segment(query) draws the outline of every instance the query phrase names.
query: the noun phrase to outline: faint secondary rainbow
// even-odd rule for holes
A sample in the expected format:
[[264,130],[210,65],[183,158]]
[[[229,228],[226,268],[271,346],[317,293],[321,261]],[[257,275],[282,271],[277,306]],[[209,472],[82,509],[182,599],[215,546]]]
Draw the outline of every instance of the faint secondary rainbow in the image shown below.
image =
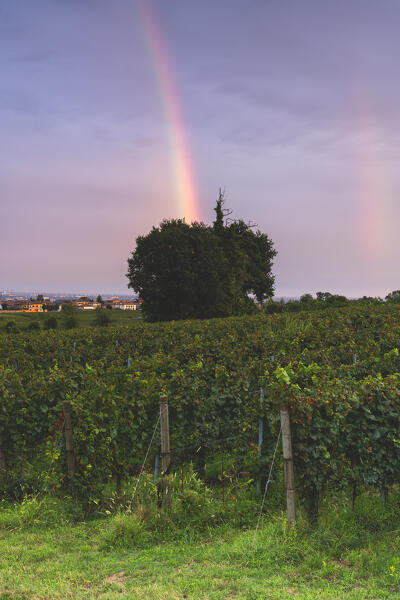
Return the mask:
[[361,210],[364,247],[370,260],[376,260],[381,257],[382,249],[382,222],[381,224],[382,197],[379,183],[378,160],[374,146],[373,134],[369,134],[362,147],[363,173],[361,182],[362,202]]
[[196,185],[185,129],[184,121],[180,104],[179,97],[166,47],[160,27],[148,1],[149,0],[139,0],[139,7],[149,47],[160,88],[169,129],[178,200],[179,217],[183,217],[188,221],[201,221],[201,214]]
[[368,96],[362,86],[358,85],[356,91],[356,120],[359,135],[357,153],[361,162],[359,170],[360,200],[360,209],[362,242],[367,258],[373,263],[381,259],[384,251],[386,222],[385,215],[385,180],[382,170],[382,161],[380,155],[380,146],[381,134],[375,118],[367,100]]

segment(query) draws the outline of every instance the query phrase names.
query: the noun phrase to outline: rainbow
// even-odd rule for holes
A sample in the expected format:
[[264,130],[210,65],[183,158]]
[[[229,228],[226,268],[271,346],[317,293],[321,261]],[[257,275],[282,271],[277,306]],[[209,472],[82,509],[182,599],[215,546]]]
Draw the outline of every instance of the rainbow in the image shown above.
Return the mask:
[[361,207],[363,240],[363,244],[369,260],[374,261],[380,259],[382,252],[382,240],[381,207],[382,197],[380,191],[378,167],[379,162],[376,155],[374,140],[371,134],[363,142],[361,151],[364,168],[361,184]]
[[385,186],[385,180],[382,168],[382,162],[380,158],[380,130],[374,118],[374,114],[368,102],[368,96],[362,83],[355,81],[355,109],[358,138],[356,151],[359,167],[355,170],[358,174],[359,194],[359,211],[361,242],[366,257],[370,265],[375,265],[383,257],[385,242],[385,227],[384,210],[385,196],[384,192]]
[[177,89],[163,36],[158,22],[148,0],[139,0],[139,8],[155,71],[161,92],[170,135],[171,149],[176,185],[178,204],[179,216],[189,222],[201,220],[201,214],[193,168],[185,130],[185,126]]

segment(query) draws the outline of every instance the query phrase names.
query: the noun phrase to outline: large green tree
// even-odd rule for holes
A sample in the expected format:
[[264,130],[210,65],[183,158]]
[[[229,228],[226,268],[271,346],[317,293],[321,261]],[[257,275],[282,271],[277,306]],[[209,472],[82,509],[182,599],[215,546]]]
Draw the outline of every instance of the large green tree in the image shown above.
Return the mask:
[[223,195],[221,192],[215,209],[216,218],[211,228],[201,223],[188,224],[181,220],[165,220],[158,227],[154,227],[148,235],[137,237],[136,248],[128,260],[128,286],[135,290],[143,300],[143,311],[150,320],[165,320],[191,318],[205,318],[241,314],[255,309],[255,304],[251,296],[262,302],[273,294],[272,262],[276,252],[270,239],[241,220],[226,222],[229,212],[223,209]]
[[190,226],[181,220],[168,220],[162,222],[159,227],[154,227],[148,235],[137,237],[136,248],[128,262],[128,272],[129,286],[137,292],[143,301],[143,311],[152,320],[167,320],[199,317],[200,318],[212,317],[220,313],[220,279],[222,274],[221,267],[223,258],[218,241],[209,228],[202,224],[194,223]]
[[216,216],[213,226],[213,230],[222,244],[225,261],[224,270],[225,287],[230,297],[226,299],[230,305],[229,314],[237,314],[242,312],[247,308],[255,306],[249,295],[253,296],[261,305],[268,298],[272,297],[274,290],[274,277],[272,273],[273,260],[277,253],[270,238],[258,230],[254,230],[255,226],[240,220],[230,219],[231,211],[223,209],[224,201],[224,193],[220,190],[215,209]]
[[391,292],[385,297],[385,301],[399,303],[400,301],[400,290],[395,290]]

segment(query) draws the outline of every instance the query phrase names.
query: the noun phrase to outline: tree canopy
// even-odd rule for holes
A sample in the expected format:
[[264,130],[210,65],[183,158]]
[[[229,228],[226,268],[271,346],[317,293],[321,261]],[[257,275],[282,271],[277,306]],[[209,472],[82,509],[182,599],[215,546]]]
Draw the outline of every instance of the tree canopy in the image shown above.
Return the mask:
[[400,290],[395,290],[391,292],[385,297],[385,299],[386,301],[399,303],[400,301]]
[[136,291],[143,301],[143,311],[151,321],[163,320],[220,317],[240,314],[254,310],[255,306],[252,296],[260,303],[273,295],[274,277],[271,272],[273,259],[276,254],[272,242],[266,234],[253,230],[253,226],[241,220],[226,219],[230,212],[223,209],[224,198],[221,191],[216,206],[216,219],[211,227],[204,224],[195,222],[190,225],[179,219],[165,220],[157,227],[153,227],[149,234],[137,238],[136,247],[128,261],[128,286]]

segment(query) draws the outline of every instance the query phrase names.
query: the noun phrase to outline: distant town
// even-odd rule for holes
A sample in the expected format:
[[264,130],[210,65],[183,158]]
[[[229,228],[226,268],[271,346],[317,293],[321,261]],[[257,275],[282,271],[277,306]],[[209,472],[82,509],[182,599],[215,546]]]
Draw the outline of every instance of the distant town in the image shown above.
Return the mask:
[[64,305],[72,305],[81,310],[94,310],[99,307],[107,309],[132,310],[139,310],[142,304],[142,300],[136,297],[129,296],[97,295],[96,297],[88,295],[70,294],[41,294],[26,292],[15,292],[5,290],[0,293],[0,308],[1,312],[44,312],[61,311]]

